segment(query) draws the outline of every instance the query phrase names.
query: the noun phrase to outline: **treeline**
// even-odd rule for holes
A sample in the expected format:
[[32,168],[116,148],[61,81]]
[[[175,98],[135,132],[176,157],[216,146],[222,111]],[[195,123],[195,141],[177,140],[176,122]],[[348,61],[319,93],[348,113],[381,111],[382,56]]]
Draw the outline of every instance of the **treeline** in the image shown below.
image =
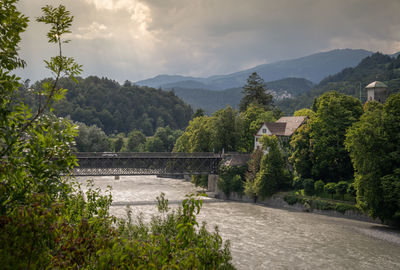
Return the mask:
[[[65,77],[58,82],[62,88],[68,89],[64,99],[54,103],[54,112],[57,116],[64,117],[69,117],[71,120],[84,123],[89,126],[94,125],[100,128],[108,135],[122,133],[128,133],[134,130],[139,130],[147,136],[152,136],[159,127],[164,127],[168,126],[173,129],[182,129],[186,127],[193,114],[192,109],[180,99],[172,91],[163,91],[152,88],[133,85],[127,80],[122,86],[118,82],[105,78],[100,78],[95,76],[91,76],[86,78],[77,78],[78,83]],[[21,88],[21,94],[24,100],[35,109],[42,101],[40,95],[35,95],[28,89],[40,89],[43,81],[35,83],[31,86],[28,84]]]
[[145,134],[138,130],[133,130],[126,135],[123,133],[107,136],[104,131],[95,125],[89,126],[83,123],[79,123],[75,123],[78,127],[79,132],[75,139],[75,143],[74,150],[78,152],[110,152],[108,151],[117,152],[171,152],[178,137],[182,135],[183,131],[179,130],[174,130],[169,127],[158,127],[154,135],[150,137],[146,137]]
[[365,87],[370,83],[377,80],[381,81],[388,85],[389,89],[394,93],[398,92],[400,88],[400,54],[395,58],[379,53],[376,53],[365,58],[354,68],[347,68],[336,74],[329,76],[324,79],[316,86],[312,90],[308,91],[293,99],[285,99],[277,103],[277,106],[283,111],[288,114],[292,114],[293,112],[302,108],[310,107],[317,97],[328,91],[334,90],[355,97],[360,97],[360,89],[361,91],[361,99],[364,103],[367,100]]

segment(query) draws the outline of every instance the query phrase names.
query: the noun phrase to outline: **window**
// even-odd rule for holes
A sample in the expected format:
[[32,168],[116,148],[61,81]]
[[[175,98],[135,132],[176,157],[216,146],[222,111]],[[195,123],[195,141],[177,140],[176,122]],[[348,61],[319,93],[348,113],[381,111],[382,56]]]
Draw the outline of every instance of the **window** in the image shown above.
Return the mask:
[[266,129],[262,129],[262,133],[266,133]]
[[258,142],[258,138],[257,137],[255,138],[256,142]]

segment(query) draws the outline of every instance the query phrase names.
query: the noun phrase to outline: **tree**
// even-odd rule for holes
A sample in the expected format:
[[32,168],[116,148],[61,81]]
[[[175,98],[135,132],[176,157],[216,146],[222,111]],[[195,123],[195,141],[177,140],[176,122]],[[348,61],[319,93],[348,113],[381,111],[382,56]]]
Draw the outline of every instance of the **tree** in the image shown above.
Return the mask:
[[344,145],[346,130],[354,123],[358,120],[362,113],[362,106],[359,100],[353,97],[333,91],[323,94],[317,101],[316,107],[317,109],[316,114],[310,124],[310,140],[312,164],[312,174],[313,178],[335,181],[343,179],[350,179],[353,175],[353,169],[351,164],[350,157]]
[[110,151],[111,147],[110,142],[103,130],[94,125],[88,126],[83,123],[77,123],[79,130],[78,136],[76,138],[76,147],[79,152],[103,152]]
[[212,117],[202,116],[204,117],[197,117],[191,120],[188,126],[185,131],[178,139],[174,147],[174,152],[209,152],[213,151],[210,138],[212,137]]
[[384,221],[389,221],[400,222],[400,199],[397,193],[400,179],[398,169],[400,165],[400,94],[394,94],[389,97],[383,106],[376,102],[368,102],[364,108],[365,111],[359,122],[356,123],[348,130],[345,145],[350,154],[355,171],[355,184],[357,191],[357,204],[372,217],[377,217]]
[[197,109],[195,113],[193,114],[193,118],[200,117],[205,115],[205,111],[202,109]]
[[314,118],[311,118],[306,120],[304,124],[298,128],[292,137],[290,141],[290,145],[293,150],[291,156],[289,157],[289,161],[293,166],[296,173],[300,178],[308,178],[312,177],[312,173],[311,173],[313,165],[312,154],[311,149],[310,136],[311,130],[310,125]]
[[245,111],[249,105],[253,103],[258,105],[266,110],[272,110],[272,95],[266,93],[267,89],[264,81],[255,71],[247,78],[247,84],[243,87],[243,91],[244,96],[240,102],[240,112]]
[[265,109],[256,104],[250,104],[245,111],[241,112],[239,116],[241,123],[241,133],[240,150],[247,152],[252,152],[254,149],[254,136],[264,122],[276,122],[272,111],[265,111]]
[[283,155],[280,150],[278,140],[276,136],[263,136],[261,140],[263,145],[263,149],[268,151],[268,153],[264,155],[261,162],[260,169],[254,182],[255,187],[256,195],[263,198],[270,196],[280,189],[283,189],[289,186],[290,178],[290,173],[286,167],[286,163]]
[[128,139],[126,149],[126,151],[131,152],[137,152],[141,151],[141,147],[143,147],[146,141],[146,137],[145,136],[141,131],[137,130],[134,130],[128,134]]
[[245,178],[244,191],[247,196],[252,197],[256,200],[256,192],[254,182],[260,169],[261,160],[263,156],[263,152],[261,149],[257,148],[251,155],[250,161],[248,163],[248,170],[245,174]]
[[76,64],[73,58],[65,57],[62,53],[61,46],[64,34],[69,32],[72,18],[62,5],[58,9],[47,6],[43,8],[44,15],[38,18],[38,21],[52,25],[48,35],[49,42],[59,45],[58,55],[45,62],[47,67],[54,75],[54,79],[44,82],[41,88],[33,93],[43,97],[43,101],[33,113],[27,105],[16,99],[16,91],[20,85],[18,76],[11,75],[13,70],[19,67],[24,67],[25,62],[18,57],[18,44],[20,40],[20,35],[26,28],[28,19],[16,10],[15,0],[0,1],[0,17],[2,24],[0,34],[0,139],[0,146],[1,168],[0,181],[2,188],[0,199],[0,214],[7,214],[15,210],[16,205],[22,206],[29,202],[35,193],[46,193],[48,205],[54,199],[67,196],[68,190],[66,183],[69,179],[63,175],[68,175],[76,161],[71,152],[71,147],[76,131],[69,121],[45,113],[54,101],[60,100],[65,94],[67,90],[58,87],[58,80],[63,76],[69,76],[73,78],[81,72],[80,66]]
[[113,143],[113,151],[116,152],[120,152],[124,146],[124,138],[125,138],[124,134],[118,134],[114,142]]
[[225,107],[227,108],[216,111],[213,115],[211,124],[212,138],[211,143],[212,147],[215,151],[220,152],[224,149],[224,151],[236,151],[239,147],[240,140],[241,126],[240,120],[238,117],[237,111],[229,106]]

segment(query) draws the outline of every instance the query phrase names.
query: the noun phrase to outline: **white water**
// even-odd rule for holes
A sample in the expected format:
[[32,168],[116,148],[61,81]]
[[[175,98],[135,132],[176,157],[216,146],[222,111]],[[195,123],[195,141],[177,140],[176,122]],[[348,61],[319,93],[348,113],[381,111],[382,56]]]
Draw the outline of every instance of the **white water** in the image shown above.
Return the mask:
[[[400,269],[400,232],[391,230],[384,226],[371,223],[307,213],[278,209],[247,203],[220,201],[204,197],[204,203],[198,220],[205,220],[211,231],[217,224],[224,240],[230,239],[234,265],[239,269]],[[186,194],[195,193],[202,190],[194,187],[191,183],[180,180],[150,176],[127,176],[114,181],[114,177],[94,177],[95,185],[105,191],[107,185],[112,185],[113,205],[110,212],[119,217],[124,217],[126,205],[131,205],[133,215],[143,213],[145,219],[157,213],[156,198],[163,191],[171,205],[177,206],[179,201],[183,200]],[[85,182],[85,178],[79,178],[78,182]]]

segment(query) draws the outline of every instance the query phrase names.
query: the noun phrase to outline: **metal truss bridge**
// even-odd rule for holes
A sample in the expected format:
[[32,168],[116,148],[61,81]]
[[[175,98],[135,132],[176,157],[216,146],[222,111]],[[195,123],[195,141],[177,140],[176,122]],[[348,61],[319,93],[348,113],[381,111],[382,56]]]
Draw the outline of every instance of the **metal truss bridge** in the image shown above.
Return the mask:
[[79,166],[74,168],[73,174],[76,176],[92,176],[113,175],[117,176],[124,175],[174,175],[189,174],[196,175],[217,174],[220,161],[223,159],[223,155],[211,153],[113,153],[109,152],[99,153],[85,152],[83,153],[75,153]]

